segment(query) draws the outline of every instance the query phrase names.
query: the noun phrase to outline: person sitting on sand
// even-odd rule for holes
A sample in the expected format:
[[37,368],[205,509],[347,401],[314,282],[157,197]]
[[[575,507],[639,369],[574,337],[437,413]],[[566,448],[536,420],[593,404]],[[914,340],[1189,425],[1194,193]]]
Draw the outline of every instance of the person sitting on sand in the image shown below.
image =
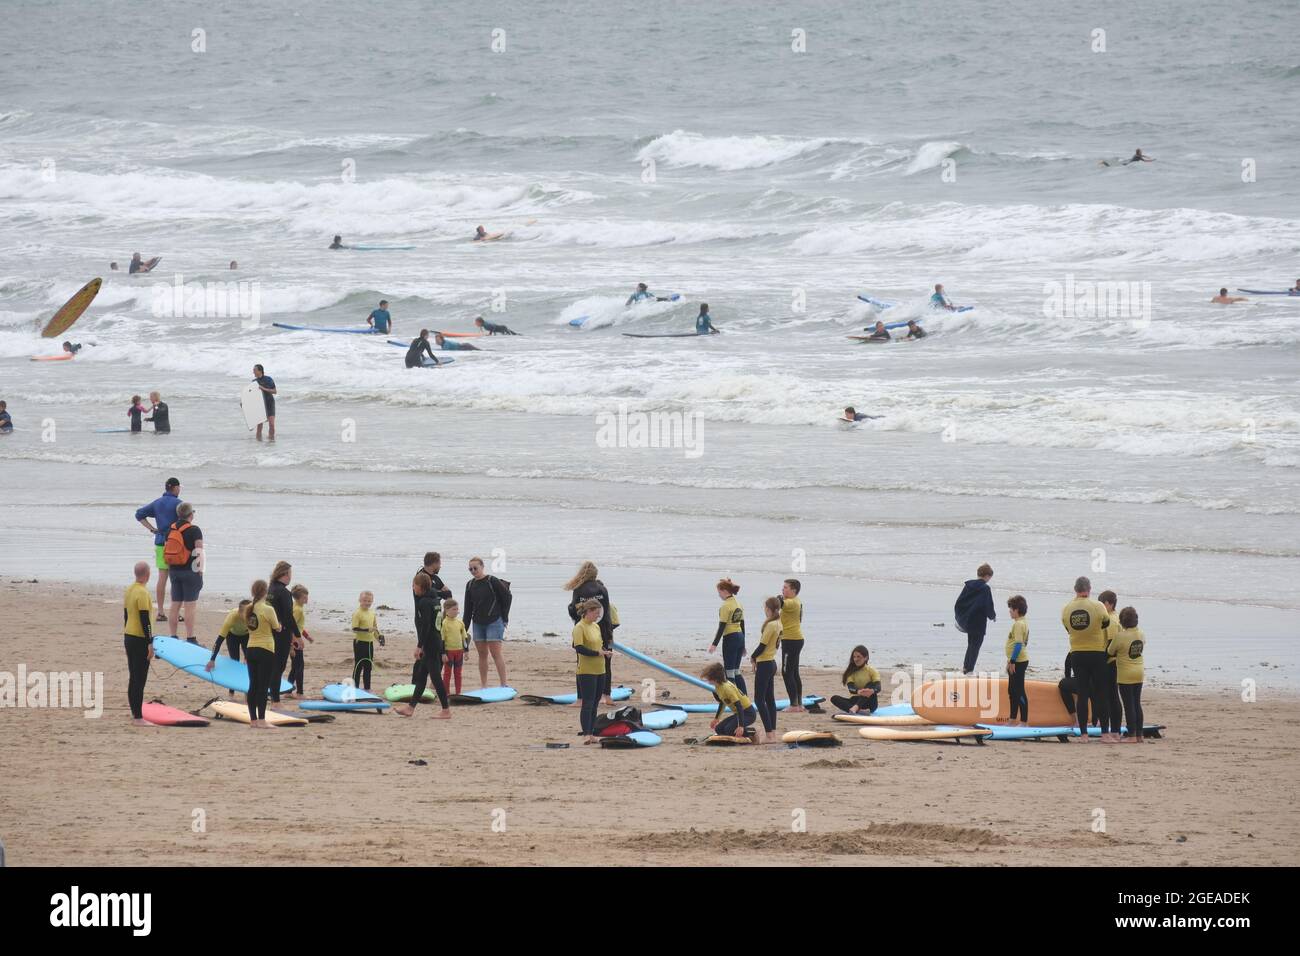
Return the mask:
[[128,701],[134,725],[149,726],[143,717],[144,692],[150,665],[154,655],[152,645],[153,638],[151,625],[153,608],[147,585],[150,578],[151,570],[147,562],[135,563],[133,570],[134,582],[125,590],[123,609],[124,633],[124,644],[128,665]]
[[405,359],[405,367],[410,368],[423,367],[425,355],[436,364],[440,364],[440,360],[434,355],[429,342],[429,329],[422,329],[418,337],[411,341]]
[[1144,656],[1145,636],[1138,626],[1138,615],[1134,607],[1125,607],[1119,614],[1120,630],[1108,642],[1108,652],[1114,655],[1117,662],[1117,677],[1119,694],[1122,700],[1125,721],[1131,743],[1144,743],[1144,719],[1141,701],[1141,694],[1144,678]]
[[11,416],[7,409],[7,403],[4,401],[0,401],[0,434],[8,434],[13,432],[13,424]]
[[392,320],[388,308],[389,300],[381,300],[377,308],[369,314],[366,321],[368,325],[374,332],[388,334],[392,329]]
[[760,639],[751,657],[754,668],[754,701],[763,726],[763,741],[774,744],[777,719],[775,696],[776,653],[781,643],[782,631],[780,620],[781,599],[773,596],[764,601],[765,620]]
[[447,339],[441,332],[434,333],[434,342],[437,346],[439,350],[454,351],[476,351],[480,350],[477,346],[470,343]]
[[328,248],[332,250],[338,250],[348,248],[342,243],[342,239],[340,235],[335,235],[332,242]]
[[930,304],[931,308],[941,308],[950,311],[955,311],[955,306],[947,299],[943,284],[935,284],[934,291],[930,298]]
[[475,326],[490,336],[499,335],[517,335],[517,333],[509,329],[506,325],[497,323],[486,322],[481,315],[474,320]]
[[736,596],[740,587],[727,577],[716,583],[716,591],[721,603],[718,615],[719,621],[714,639],[708,649],[709,653],[714,653],[721,642],[725,678],[737,685],[742,692],[747,692],[748,688],[740,671],[741,662],[744,656],[745,634],[743,608]]
[[1022,595],[1014,595],[1007,603],[1012,624],[1006,643],[1008,683],[1008,695],[1010,704],[1008,726],[1028,725],[1029,717],[1027,697],[1025,693],[1025,676],[1028,666],[1028,655],[1029,629],[1025,617],[1027,613],[1027,601]]
[[870,341],[891,341],[892,337],[889,331],[885,326],[883,321],[877,321],[868,338]]
[[[714,685],[713,696],[719,707],[709,725],[716,735],[743,738],[750,735],[748,729],[758,718],[757,710],[746,693],[731,681],[727,680],[722,664],[714,663],[705,667],[699,676]],[[723,715],[728,709],[732,712],[724,720]]]
[[906,340],[916,340],[924,338],[927,334],[923,328],[919,326],[915,320],[908,320],[907,327],[907,335],[903,338]]
[[879,706],[879,696],[881,688],[881,677],[878,671],[869,664],[869,650],[863,645],[858,645],[853,650],[842,676],[842,682],[850,692],[849,696],[831,696],[831,702],[842,711],[855,714],[864,710],[873,714]]
[[1232,296],[1228,294],[1228,289],[1224,287],[1219,290],[1218,295],[1214,296],[1209,302],[1216,304],[1231,304],[1248,301],[1248,298],[1244,296]]
[[447,661],[441,631],[436,625],[438,602],[433,592],[431,579],[421,571],[414,576],[412,590],[415,597],[415,624],[417,647],[415,651],[416,677],[410,702],[393,709],[402,717],[411,717],[422,700],[427,684],[431,681],[442,710],[433,716],[438,719],[448,719],[452,716],[442,670]]
[[695,324],[695,328],[696,334],[716,334],[720,332],[712,323],[709,311],[709,307],[707,303],[701,303],[698,315]]
[[585,744],[596,743],[595,723],[601,700],[607,660],[612,654],[612,650],[603,646],[599,620],[603,613],[603,607],[599,599],[593,597],[580,601],[575,608],[580,617],[572,629],[572,645],[576,654],[576,674],[579,700],[581,705],[580,721],[581,733],[586,737]]

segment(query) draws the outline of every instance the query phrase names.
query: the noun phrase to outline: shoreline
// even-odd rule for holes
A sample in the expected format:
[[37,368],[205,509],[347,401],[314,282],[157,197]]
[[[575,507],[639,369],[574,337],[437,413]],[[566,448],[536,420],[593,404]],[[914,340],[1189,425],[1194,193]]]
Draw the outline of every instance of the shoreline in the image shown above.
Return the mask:
[[[720,750],[683,744],[707,729],[707,718],[695,715],[648,751],[544,750],[544,743],[576,741],[577,708],[509,703],[454,709],[452,721],[343,714],[331,723],[248,735],[244,726],[218,721],[203,729],[132,727],[127,716],[118,588],[75,587],[80,604],[68,610],[69,585],[8,583],[0,608],[33,624],[0,636],[0,659],[35,670],[93,670],[105,673],[104,715],[91,721],[74,711],[24,708],[0,713],[11,732],[0,735],[0,764],[44,769],[0,779],[0,823],[10,865],[246,864],[272,857],[303,864],[374,863],[602,865],[615,861],[712,867],[720,854],[752,864],[941,865],[1087,865],[1188,865],[1294,865],[1300,861],[1300,822],[1291,810],[1289,784],[1300,771],[1300,757],[1277,731],[1300,718],[1300,696],[1272,693],[1247,706],[1230,694],[1156,684],[1143,697],[1149,721],[1166,725],[1165,738],[1136,748],[1000,741],[987,746],[866,742],[822,714],[780,715],[777,729],[832,729],[844,744],[833,750],[799,750],[778,746]],[[567,693],[574,679],[564,638],[526,632],[506,642],[511,684],[524,693]],[[309,608],[308,695],[351,663],[348,638]],[[145,695],[190,710],[214,696],[219,688],[155,661]],[[376,667],[373,689],[409,679],[410,629],[389,626],[390,643]],[[626,658],[616,658],[615,681],[634,687],[662,675]],[[835,668],[804,668],[806,691],[829,695],[837,686]],[[1248,806],[1219,784],[1224,777],[1254,780]],[[655,688],[693,702],[707,695],[667,678]],[[701,653],[665,657],[674,666],[693,671],[705,658]],[[200,605],[199,634],[213,633],[220,616]],[[1105,810],[1106,833],[1091,830],[1095,809]],[[796,811],[807,817],[807,833],[790,830]],[[193,814],[202,810],[207,832],[192,832]],[[493,814],[505,814],[507,832],[492,832]],[[478,686],[472,662],[464,686]],[[725,796],[732,783],[744,799]]]

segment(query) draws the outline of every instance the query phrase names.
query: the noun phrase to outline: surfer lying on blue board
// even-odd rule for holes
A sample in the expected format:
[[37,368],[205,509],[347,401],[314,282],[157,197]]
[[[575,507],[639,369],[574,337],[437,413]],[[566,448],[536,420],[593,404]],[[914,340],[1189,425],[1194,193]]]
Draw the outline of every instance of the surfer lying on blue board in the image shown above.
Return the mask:
[[490,336],[499,335],[516,335],[519,334],[511,330],[505,324],[487,322],[480,316],[474,320],[475,326]]
[[646,283],[643,282],[638,284],[636,291],[627,299],[625,305],[629,306],[646,301],[657,301],[659,302],[670,301],[670,297],[663,297],[657,296],[649,292]]
[[882,321],[878,320],[875,324],[874,329],[864,329],[870,331],[869,340],[892,341],[892,336]]
[[478,347],[470,343],[448,340],[441,332],[437,332],[434,336],[435,343],[440,350],[461,351],[478,351]]
[[718,334],[721,330],[713,326],[709,312],[709,307],[707,303],[701,303],[699,314],[696,319],[695,328],[697,334]]

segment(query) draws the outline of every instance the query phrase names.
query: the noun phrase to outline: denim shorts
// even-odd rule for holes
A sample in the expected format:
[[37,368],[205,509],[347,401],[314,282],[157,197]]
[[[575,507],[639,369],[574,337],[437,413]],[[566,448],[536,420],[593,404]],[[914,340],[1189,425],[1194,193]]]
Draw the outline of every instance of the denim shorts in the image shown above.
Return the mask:
[[504,640],[505,623],[499,618],[490,622],[486,625],[482,625],[477,622],[472,623],[473,640],[484,642],[500,642]]
[[181,567],[171,567],[169,571],[169,580],[172,593],[172,601],[179,603],[193,602],[197,600],[202,589],[203,583],[202,573]]

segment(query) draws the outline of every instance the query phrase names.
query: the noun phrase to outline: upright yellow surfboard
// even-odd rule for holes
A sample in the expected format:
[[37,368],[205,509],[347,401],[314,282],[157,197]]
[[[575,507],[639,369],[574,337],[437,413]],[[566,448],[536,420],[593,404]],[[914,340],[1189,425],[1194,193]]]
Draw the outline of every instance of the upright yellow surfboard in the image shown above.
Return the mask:
[[84,286],[59,309],[46,325],[41,334],[45,338],[53,338],[60,335],[73,325],[95,298],[102,285],[102,279],[97,277]]

